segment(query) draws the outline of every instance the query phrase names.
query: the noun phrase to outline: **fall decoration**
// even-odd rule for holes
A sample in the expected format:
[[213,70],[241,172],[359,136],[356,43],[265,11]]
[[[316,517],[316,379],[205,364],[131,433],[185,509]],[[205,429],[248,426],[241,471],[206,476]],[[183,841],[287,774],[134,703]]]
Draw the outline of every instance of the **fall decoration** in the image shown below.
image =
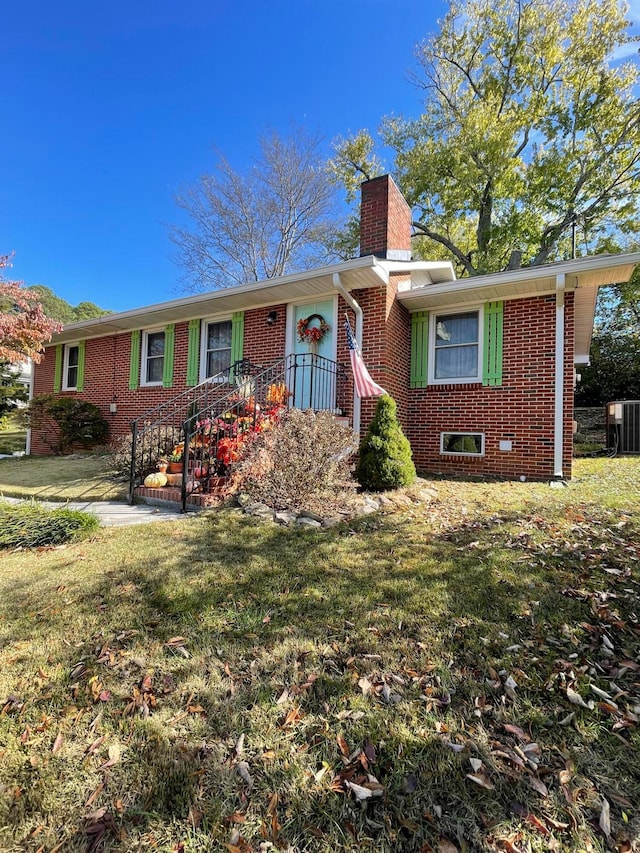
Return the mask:
[[[316,344],[320,343],[326,333],[330,330],[330,326],[326,322],[322,316],[318,314],[312,314],[307,317],[300,319],[297,324],[297,332],[298,340],[303,343]],[[315,320],[317,321],[317,325],[310,325]]]
[[156,472],[151,474],[150,474],[145,478],[144,483],[145,486],[151,488],[157,488],[165,486],[167,483],[167,474],[160,472]]

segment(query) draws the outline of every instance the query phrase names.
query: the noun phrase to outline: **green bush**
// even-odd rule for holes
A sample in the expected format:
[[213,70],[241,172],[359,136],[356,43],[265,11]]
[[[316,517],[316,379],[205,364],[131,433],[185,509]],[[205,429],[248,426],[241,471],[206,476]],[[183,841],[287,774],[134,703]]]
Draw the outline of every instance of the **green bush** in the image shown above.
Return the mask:
[[363,488],[374,491],[394,489],[411,484],[417,478],[409,442],[403,433],[396,415],[396,402],[388,395],[384,395],[379,398],[374,417],[367,433],[360,445],[359,460],[356,469],[356,477]]
[[[109,425],[97,406],[89,402],[74,397],[51,395],[39,395],[31,400],[29,406],[29,414],[30,424],[33,429],[40,430],[41,437],[54,453],[61,455],[70,451],[76,444],[86,448],[101,444],[108,438]],[[52,430],[51,421],[57,425],[57,430]]]
[[52,509],[48,509],[34,502],[16,504],[0,503],[0,548],[32,548],[59,545],[86,538],[99,528],[99,520],[92,514],[63,507]]

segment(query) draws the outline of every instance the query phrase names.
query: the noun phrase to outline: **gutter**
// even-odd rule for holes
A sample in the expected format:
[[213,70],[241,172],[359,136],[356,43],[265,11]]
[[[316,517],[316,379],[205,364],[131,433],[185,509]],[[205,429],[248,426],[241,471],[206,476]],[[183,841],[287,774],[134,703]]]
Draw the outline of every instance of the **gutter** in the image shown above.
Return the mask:
[[[35,364],[33,360],[30,360],[30,374],[28,398],[30,402],[34,398],[35,376]],[[30,425],[27,429],[25,449],[25,455],[30,457],[31,453],[32,429]]]
[[[363,311],[361,307],[357,302],[347,291],[341,281],[340,273],[334,272],[332,276],[333,287],[340,293],[347,304],[355,313],[356,320],[355,337],[358,346],[362,352],[363,323]],[[354,381],[353,402],[353,430],[359,437],[360,433],[361,413],[361,401],[356,393]]]
[[556,315],[555,338],[555,395],[554,418],[554,478],[563,479],[564,389],[565,330],[565,273],[559,273],[556,277]]

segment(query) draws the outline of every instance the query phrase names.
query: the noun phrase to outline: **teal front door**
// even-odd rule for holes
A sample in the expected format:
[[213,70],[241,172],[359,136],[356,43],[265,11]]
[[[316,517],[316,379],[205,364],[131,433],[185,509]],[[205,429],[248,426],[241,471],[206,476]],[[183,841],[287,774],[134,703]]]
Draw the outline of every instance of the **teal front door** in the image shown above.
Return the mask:
[[[336,397],[335,354],[336,333],[335,328],[335,299],[331,299],[295,306],[293,313],[293,353],[296,357],[292,370],[294,374],[290,379],[289,387],[294,391],[293,405],[298,408],[320,410],[334,410]],[[299,327],[300,321],[308,321],[304,327],[310,331],[324,323],[330,328],[323,332],[319,341],[314,344],[312,335],[306,335],[300,340]]]

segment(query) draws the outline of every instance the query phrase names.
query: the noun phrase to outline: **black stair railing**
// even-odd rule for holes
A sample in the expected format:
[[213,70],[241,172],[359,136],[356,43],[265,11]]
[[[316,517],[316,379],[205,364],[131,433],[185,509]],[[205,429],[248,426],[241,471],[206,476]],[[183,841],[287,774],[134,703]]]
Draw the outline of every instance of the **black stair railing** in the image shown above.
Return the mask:
[[181,501],[184,511],[189,493],[209,491],[215,484],[216,478],[225,475],[237,444],[238,433],[254,430],[259,421],[274,417],[287,408],[339,411],[343,410],[346,375],[344,367],[313,352],[287,356],[265,367],[244,360],[233,364],[230,372],[233,381],[225,374],[220,374],[164,403],[132,422],[132,450],[130,498],[133,502],[134,488],[155,466],[158,456],[164,455],[177,444],[182,444]]

